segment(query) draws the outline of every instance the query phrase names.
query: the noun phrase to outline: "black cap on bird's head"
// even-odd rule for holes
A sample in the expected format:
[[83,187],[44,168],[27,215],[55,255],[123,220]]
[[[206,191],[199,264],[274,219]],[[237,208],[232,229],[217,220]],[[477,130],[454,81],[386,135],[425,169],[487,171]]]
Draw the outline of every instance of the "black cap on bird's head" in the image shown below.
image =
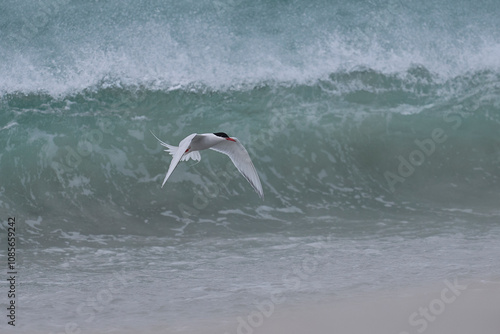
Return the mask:
[[229,138],[229,137],[226,133],[222,132],[217,132],[219,133],[214,133],[214,135],[225,138]]
[[237,141],[229,137],[226,133],[222,132],[217,132],[219,133],[215,133],[213,134],[219,137],[226,138],[224,139],[229,140],[235,142]]

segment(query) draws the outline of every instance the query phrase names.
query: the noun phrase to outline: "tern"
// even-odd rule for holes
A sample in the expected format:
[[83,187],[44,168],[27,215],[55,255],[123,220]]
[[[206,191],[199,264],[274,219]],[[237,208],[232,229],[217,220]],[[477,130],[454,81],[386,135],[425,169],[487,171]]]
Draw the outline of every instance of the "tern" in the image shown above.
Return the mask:
[[199,151],[209,149],[222,153],[228,156],[238,170],[247,180],[262,199],[264,199],[264,195],[259,177],[247,151],[237,138],[229,137],[225,132],[199,134],[195,133],[191,134],[182,140],[178,146],[173,146],[164,142],[151,132],[155,138],[159,141],[161,145],[167,148],[165,151],[171,154],[173,157],[166,175],[162,184],[162,188],[180,161],[187,161],[190,159],[200,161],[201,157]]

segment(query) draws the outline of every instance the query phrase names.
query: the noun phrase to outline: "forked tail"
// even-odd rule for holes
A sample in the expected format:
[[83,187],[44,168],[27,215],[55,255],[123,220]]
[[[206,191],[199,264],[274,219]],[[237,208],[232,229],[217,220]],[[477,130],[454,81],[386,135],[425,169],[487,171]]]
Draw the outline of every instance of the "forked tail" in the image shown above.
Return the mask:
[[[159,141],[162,146],[166,147],[166,150],[163,150],[169,153],[170,155],[174,156],[178,149],[178,146],[169,145],[161,140],[150,130],[151,134]],[[181,157],[180,161],[187,161],[190,159],[192,159],[196,161],[200,161],[201,159],[200,153],[197,151],[193,151],[186,154],[185,154]]]

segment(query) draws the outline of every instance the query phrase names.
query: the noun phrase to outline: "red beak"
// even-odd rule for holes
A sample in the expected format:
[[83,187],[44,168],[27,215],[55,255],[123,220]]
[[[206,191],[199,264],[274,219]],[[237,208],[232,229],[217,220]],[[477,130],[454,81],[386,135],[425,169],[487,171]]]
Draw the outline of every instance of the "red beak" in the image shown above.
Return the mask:
[[226,140],[230,140],[231,141],[236,142],[236,140],[229,137],[227,138],[226,139]]

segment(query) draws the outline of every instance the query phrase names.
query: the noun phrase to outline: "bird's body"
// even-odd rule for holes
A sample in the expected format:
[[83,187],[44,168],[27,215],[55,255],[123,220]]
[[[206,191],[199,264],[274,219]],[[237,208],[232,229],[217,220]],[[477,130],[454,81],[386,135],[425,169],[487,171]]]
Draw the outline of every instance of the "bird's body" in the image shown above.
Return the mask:
[[173,157],[162,185],[164,185],[180,161],[187,161],[191,159],[199,161],[201,158],[199,151],[207,149],[211,149],[227,155],[229,157],[240,172],[248,181],[261,198],[264,196],[260,180],[253,164],[246,150],[243,146],[236,138],[232,138],[222,132],[217,133],[192,134],[183,139],[178,146],[174,146],[167,144],[154,135],[161,145],[167,148],[165,151],[169,152]]

